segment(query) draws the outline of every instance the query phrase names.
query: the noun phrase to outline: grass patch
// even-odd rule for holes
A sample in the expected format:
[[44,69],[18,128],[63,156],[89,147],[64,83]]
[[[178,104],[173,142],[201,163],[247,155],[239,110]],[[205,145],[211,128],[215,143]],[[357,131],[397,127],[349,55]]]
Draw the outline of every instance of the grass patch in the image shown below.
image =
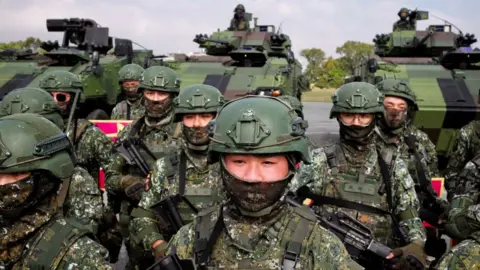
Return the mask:
[[332,94],[337,90],[333,88],[331,89],[323,89],[315,88],[311,91],[305,92],[302,93],[302,102],[331,102],[331,98]]

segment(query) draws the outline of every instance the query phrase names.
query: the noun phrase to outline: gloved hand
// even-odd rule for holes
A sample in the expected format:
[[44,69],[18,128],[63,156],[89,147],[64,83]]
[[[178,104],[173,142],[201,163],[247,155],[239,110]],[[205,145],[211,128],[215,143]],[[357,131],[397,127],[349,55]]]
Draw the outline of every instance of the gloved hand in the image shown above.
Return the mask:
[[411,269],[420,270],[426,269],[426,262],[424,250],[422,246],[417,243],[413,242],[401,248],[398,248],[392,251],[393,256],[388,255],[387,259],[391,259],[390,260],[391,269],[400,269],[398,270]]
[[153,247],[153,254],[155,258],[156,261],[162,260],[165,256],[167,249],[168,244],[166,241],[160,240],[158,240],[154,242]]
[[121,183],[120,181],[121,186],[124,190],[126,196],[131,199],[135,201],[140,201],[140,200],[145,189],[145,184],[142,178],[130,175],[126,175],[121,178]]

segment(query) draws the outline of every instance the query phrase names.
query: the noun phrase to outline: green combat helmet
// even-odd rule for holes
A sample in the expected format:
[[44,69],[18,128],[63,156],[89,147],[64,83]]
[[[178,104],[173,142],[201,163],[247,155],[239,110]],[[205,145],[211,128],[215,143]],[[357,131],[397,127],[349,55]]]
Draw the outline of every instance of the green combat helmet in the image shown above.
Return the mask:
[[36,114],[23,113],[6,116],[0,119],[0,173],[5,174],[26,172],[40,170],[48,171],[54,176],[59,179],[66,179],[72,176],[75,163],[75,158],[71,144],[67,136],[54,124],[48,120]]
[[298,117],[293,108],[286,103],[279,100],[277,98],[265,96],[247,96],[226,103],[220,110],[217,115],[213,132],[213,137],[209,147],[209,159],[212,163],[218,161],[219,154],[278,154],[293,153],[301,160],[307,164],[311,162],[308,143],[305,135],[305,131],[308,126],[308,122]]
[[234,12],[236,12],[237,10],[245,12],[245,8],[243,4],[239,4],[235,7]]
[[[83,85],[79,78],[74,74],[70,72],[63,70],[58,70],[50,73],[41,79],[39,83],[39,87],[47,91],[48,92],[57,91],[75,93],[82,93]],[[79,98],[84,99],[83,95]]]
[[180,92],[180,81],[175,72],[171,69],[167,67],[163,66],[154,66],[145,70],[140,81],[139,88],[140,92],[146,90],[163,92],[170,93],[170,98],[162,102],[160,111],[155,111],[153,103],[146,98],[144,98],[145,105],[147,113],[147,116],[157,118],[163,117],[165,115],[170,111],[172,102],[174,97]]
[[395,79],[385,79],[376,85],[379,91],[385,96],[398,97],[404,99],[408,103],[410,107],[416,111],[418,110],[418,106],[416,100],[416,96],[407,82],[401,80]]
[[224,97],[218,89],[209,85],[199,84],[197,85],[192,85],[186,88],[181,90],[178,96],[174,100],[174,122],[181,122],[183,114],[213,113],[216,114],[219,109],[224,105],[226,101]]
[[374,85],[363,82],[352,82],[342,85],[332,96],[333,105],[330,114],[330,118],[337,117],[339,113],[364,113],[383,114],[384,110],[384,104],[383,106],[384,97]]
[[401,8],[397,14],[400,18],[401,17],[401,13],[406,13],[407,17],[409,13],[409,9],[404,7],[402,8]]
[[6,95],[0,104],[0,117],[21,113],[29,113],[38,114],[46,118],[55,124],[62,130],[64,129],[64,122],[60,112],[60,108],[51,95],[47,92],[39,88],[27,87],[25,88],[20,88],[13,91]]
[[[120,87],[122,88],[122,83],[126,81],[139,81],[141,80],[144,69],[140,66],[136,64],[127,64],[120,69],[118,75]],[[127,93],[127,98],[134,100],[138,99],[141,95],[142,94],[138,93],[138,89],[135,89],[135,91],[131,91],[132,93],[130,97]]]
[[304,119],[303,108],[303,104],[295,97],[286,95],[282,95],[277,98],[286,102],[294,109],[298,116]]

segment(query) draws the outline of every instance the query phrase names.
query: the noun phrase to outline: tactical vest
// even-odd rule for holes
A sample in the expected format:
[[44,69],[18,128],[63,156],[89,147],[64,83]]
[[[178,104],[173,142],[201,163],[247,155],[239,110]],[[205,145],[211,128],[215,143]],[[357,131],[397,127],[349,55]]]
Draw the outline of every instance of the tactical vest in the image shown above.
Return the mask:
[[[327,178],[321,195],[331,198],[338,198],[347,201],[351,201],[380,209],[386,212],[390,211],[387,200],[387,196],[378,194],[383,181],[377,159],[377,154],[370,155],[370,159],[365,161],[361,160],[358,164],[352,164],[352,161],[347,159],[342,148],[338,143],[330,146],[325,147],[325,151],[328,165],[331,171]],[[354,210],[354,207],[340,207],[327,204],[323,207],[322,211],[334,212],[338,209],[344,212],[363,223],[373,231],[377,241],[390,246],[393,244],[391,240],[393,238],[392,221],[391,217],[387,215],[382,215]]]
[[[197,221],[195,229],[194,256],[196,264],[202,267],[217,267],[220,265],[237,265],[241,269],[272,269],[282,265],[282,269],[306,269],[306,265],[309,258],[310,252],[304,244],[309,238],[317,221],[312,212],[306,207],[293,207],[293,216],[292,218],[282,218],[269,228],[265,235],[268,241],[261,241],[253,251],[251,251],[253,259],[246,258],[241,260],[236,256],[236,250],[240,250],[236,246],[226,234],[220,235],[224,229],[223,220],[222,207],[216,206],[200,212],[197,217]],[[213,217],[218,214],[217,220]],[[298,219],[294,217],[301,217]]]
[[88,237],[95,239],[94,234],[79,223],[75,219],[67,218],[62,218],[50,221],[46,227],[40,233],[30,244],[30,247],[26,252],[22,259],[21,266],[20,268],[25,268],[34,270],[47,269],[63,269],[64,267],[62,259],[67,253],[72,245],[81,238]]

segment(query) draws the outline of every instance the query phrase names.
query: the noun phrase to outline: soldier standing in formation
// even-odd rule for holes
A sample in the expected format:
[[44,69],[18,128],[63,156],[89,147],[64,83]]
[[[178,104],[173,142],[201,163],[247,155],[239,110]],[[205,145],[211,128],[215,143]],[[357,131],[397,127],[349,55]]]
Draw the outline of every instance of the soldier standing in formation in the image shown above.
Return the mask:
[[223,95],[215,87],[207,85],[193,85],[181,90],[179,95],[174,101],[174,112],[173,119],[175,123],[182,122],[183,140],[174,159],[168,157],[157,160],[155,166],[148,189],[143,196],[137,209],[132,212],[133,219],[130,226],[130,232],[134,238],[141,240],[144,247],[148,252],[153,249],[156,259],[164,256],[168,240],[177,232],[173,229],[175,225],[170,220],[162,220],[163,224],[158,224],[158,213],[152,207],[165,200],[178,194],[185,197],[196,208],[192,210],[186,202],[177,203],[176,208],[169,211],[178,211],[185,223],[190,223],[194,218],[197,212],[211,206],[221,199],[218,170],[214,164],[207,164],[207,151],[210,140],[208,136],[208,125],[215,117],[218,110],[225,102]]
[[[305,123],[288,104],[272,97],[247,96],[228,103],[219,111],[208,154],[210,162],[219,162],[223,189],[226,193],[227,200],[223,203],[200,212],[193,222],[181,228],[169,244],[167,253],[174,252],[181,258],[195,258],[198,264],[206,263],[208,267],[219,268],[268,269],[321,269],[362,269],[349,256],[339,239],[318,224],[314,215],[306,207],[292,207],[286,203],[287,186],[296,171],[296,164],[301,161],[310,163],[308,144],[305,138]],[[199,243],[209,243],[204,246]]]
[[[153,168],[156,160],[171,153],[176,151],[176,139],[179,135],[180,123],[177,129],[172,122],[173,114],[173,99],[179,94],[180,81],[174,71],[169,68],[161,66],[154,66],[145,70],[140,81],[139,90],[143,95],[143,101],[146,112],[144,116],[125,128],[118,134],[116,147],[106,170],[106,187],[109,192],[116,196],[115,202],[120,205],[120,223],[124,238],[128,237],[129,233],[128,228],[132,209],[138,205],[144,190],[146,175],[144,175],[138,166],[128,164],[123,154],[117,150],[130,139],[139,139],[146,147],[149,152],[141,151],[149,167]],[[135,244],[137,242],[127,238],[126,243],[130,259],[127,269],[138,268],[142,269],[153,264],[153,255],[145,253],[143,248]]]
[[69,139],[57,126],[48,120],[38,115],[25,113],[6,116],[0,119],[0,265],[0,269],[69,269],[73,268],[88,269],[113,269],[109,266],[108,257],[108,251],[93,240],[95,236],[74,219],[62,217],[62,211],[63,203],[69,187],[69,182],[74,172],[75,160],[75,154]]
[[230,31],[246,31],[250,29],[249,22],[245,17],[245,9],[244,5],[240,4],[239,3],[234,10],[234,17],[231,19],[230,26],[228,29]]
[[[425,264],[425,255],[423,251],[426,235],[418,214],[419,204],[414,187],[414,183],[404,162],[398,157],[392,159],[390,169],[379,153],[374,136],[374,130],[377,120],[384,116],[383,95],[371,84],[360,82],[353,82],[341,86],[332,97],[333,103],[330,116],[336,118],[340,126],[340,142],[313,150],[312,155],[312,165],[302,164],[299,173],[291,187],[294,191],[303,186],[308,187],[313,194],[312,199],[316,202],[324,205],[319,211],[333,212],[341,210],[363,223],[372,230],[377,240],[390,247],[404,246],[396,250],[394,254],[403,254],[397,265],[407,263],[406,256],[413,255],[418,263]],[[379,264],[372,259],[366,259],[360,263],[367,268],[379,268]]]
[[139,83],[144,69],[140,66],[136,64],[128,64],[121,68],[118,74],[120,87],[123,91],[125,99],[117,104],[112,111],[111,116],[111,120],[136,120],[144,116],[145,112],[145,108],[142,102],[142,93],[138,91]]
[[[39,81],[39,87],[50,93],[59,106],[61,114],[64,120],[64,131],[72,142],[77,158],[77,165],[87,170],[90,175],[98,182],[100,168],[106,169],[109,164],[112,147],[112,141],[97,126],[86,119],[79,119],[77,110],[78,102],[82,102],[84,98],[83,93],[83,85],[79,78],[74,74],[70,72],[62,70],[59,70],[49,73]],[[99,228],[99,233],[102,234],[103,242],[108,246],[112,262],[117,261],[121,246],[122,240],[118,223],[116,219],[109,201],[109,205],[105,206],[104,220],[106,224]],[[71,123],[67,128],[69,116],[73,114]]]

